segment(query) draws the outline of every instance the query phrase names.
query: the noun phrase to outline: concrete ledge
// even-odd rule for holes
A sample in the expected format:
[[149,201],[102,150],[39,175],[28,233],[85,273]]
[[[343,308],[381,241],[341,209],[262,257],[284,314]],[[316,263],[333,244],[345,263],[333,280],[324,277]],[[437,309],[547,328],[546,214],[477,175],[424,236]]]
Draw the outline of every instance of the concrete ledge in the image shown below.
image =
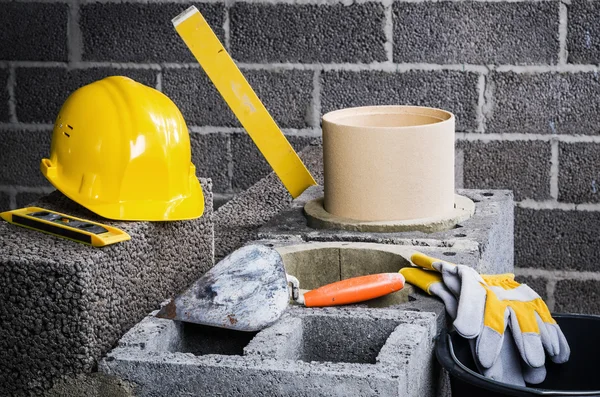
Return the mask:
[[512,272],[514,268],[514,206],[512,192],[503,190],[459,190],[458,194],[463,195],[475,202],[475,213],[471,218],[460,223],[451,230],[428,233],[418,231],[377,233],[330,229],[316,229],[309,227],[303,208],[307,202],[323,196],[322,186],[313,186],[292,202],[290,207],[280,212],[257,231],[258,238],[266,240],[290,240],[331,242],[336,241],[368,242],[385,244],[411,246],[417,248],[438,248],[438,257],[453,262],[468,265],[483,273],[495,273]]
[[468,219],[473,215],[475,208],[474,203],[469,199],[459,195],[455,195],[455,202],[453,211],[449,214],[443,217],[432,217],[428,218],[399,221],[361,221],[342,217],[338,217],[327,212],[324,207],[324,196],[307,202],[304,207],[304,212],[308,226],[314,229],[333,229],[363,232],[394,232],[419,231],[429,233],[453,229],[456,225]]
[[213,265],[214,253],[213,244],[214,232],[212,220],[212,185],[210,180],[201,179],[205,200],[205,213],[202,218],[190,221],[170,222],[117,222],[103,219],[68,199],[59,192],[54,192],[33,205],[58,211],[118,227],[130,234],[132,240],[101,248],[95,248],[0,221],[0,324],[0,395],[25,395],[40,394],[52,387],[53,381],[64,375],[73,375],[92,371],[100,357],[113,347],[122,335],[168,297],[179,292]]

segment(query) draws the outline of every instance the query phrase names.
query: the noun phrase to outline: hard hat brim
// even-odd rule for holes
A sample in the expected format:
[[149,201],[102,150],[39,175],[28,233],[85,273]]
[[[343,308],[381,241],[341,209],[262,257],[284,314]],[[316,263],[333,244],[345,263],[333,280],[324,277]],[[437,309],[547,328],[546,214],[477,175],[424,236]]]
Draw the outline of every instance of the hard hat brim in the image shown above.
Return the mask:
[[107,219],[129,221],[171,221],[196,219],[203,215],[205,203],[202,188],[195,174],[190,174],[189,181],[189,193],[185,196],[178,197],[169,201],[161,202],[154,200],[131,200],[114,203],[108,203],[83,197],[77,192],[61,184],[55,168],[51,166],[49,159],[42,159],[41,168],[42,173],[56,189],[72,200],[93,212]]

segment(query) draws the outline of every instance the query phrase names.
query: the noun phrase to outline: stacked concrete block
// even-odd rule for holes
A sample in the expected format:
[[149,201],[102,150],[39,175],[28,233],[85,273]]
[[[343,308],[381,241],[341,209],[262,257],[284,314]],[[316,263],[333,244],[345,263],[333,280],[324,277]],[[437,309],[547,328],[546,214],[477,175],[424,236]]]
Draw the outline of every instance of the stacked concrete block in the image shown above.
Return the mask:
[[[513,251],[514,222],[512,193],[508,191],[480,191],[466,190],[458,191],[476,202],[476,212],[474,217],[458,225],[452,230],[430,234],[419,232],[387,233],[366,233],[330,230],[317,230],[309,228],[303,213],[304,202],[323,195],[322,188],[314,186],[293,202],[291,198],[274,174],[271,174],[221,207],[215,214],[215,233],[216,257],[221,258],[250,241],[259,238],[298,241],[351,241],[447,248],[442,253],[443,258],[455,262],[468,264],[484,272],[494,272],[513,271],[514,262]],[[322,181],[322,147],[316,142],[300,152],[300,156],[318,181]]]
[[[305,203],[323,196],[323,189],[320,185],[308,189],[286,209],[280,212],[261,227],[257,233],[258,238],[287,240],[298,238],[304,241],[340,241],[367,242],[424,247],[434,247],[443,248],[440,257],[448,261],[470,265],[483,273],[513,272],[514,263],[513,246],[514,242],[514,213],[512,192],[504,190],[458,190],[458,193],[472,199],[475,204],[475,214],[468,220],[461,222],[452,229],[433,233],[415,232],[398,232],[380,233],[360,232],[330,229],[316,229],[309,227],[304,211]],[[315,157],[319,157],[321,147],[315,146],[310,149]]]
[[[154,312],[130,330],[100,363],[99,370],[104,375],[116,377],[131,386],[136,396],[180,396],[191,395],[332,396],[434,396],[439,390],[439,368],[435,362],[433,350],[435,336],[444,324],[444,308],[442,302],[408,287],[410,296],[401,291],[394,293],[406,299],[373,301],[347,306],[324,308],[308,308],[291,304],[280,319],[270,326],[258,332],[243,332],[156,318]],[[307,242],[296,236],[284,238],[263,239],[255,242],[276,248],[282,256],[287,272],[299,278],[301,287],[311,289],[317,287],[315,283],[363,274],[397,270],[408,265],[409,253],[416,249],[433,256],[440,256],[450,248],[460,258],[469,258],[469,248],[429,247],[404,247],[393,244],[334,242]],[[308,266],[320,271],[307,271]]]
[[[430,396],[436,392],[439,376],[433,353],[433,340],[444,321],[442,302],[414,291],[404,302],[392,299],[343,307],[316,309],[293,306],[274,325],[257,333],[240,332],[156,318],[154,312],[133,328],[101,362],[100,372],[129,382],[139,396],[170,395],[264,395],[268,396],[305,395],[332,396],[351,395]],[[217,252],[220,257],[252,241],[277,249],[282,255],[286,271],[299,279],[301,288],[311,289],[344,278],[378,272],[395,271],[408,264],[409,252],[420,251],[433,256],[469,265],[482,272],[498,273],[513,271],[513,197],[511,191],[491,190],[463,190],[458,192],[475,201],[475,215],[450,230],[428,234],[420,232],[366,233],[308,228],[303,212],[304,203],[323,194],[321,186],[313,186],[293,201],[272,173],[220,208],[215,215]],[[317,178],[322,181],[322,147],[316,143],[301,151],[300,156]]]
[[55,192],[37,201],[33,205],[103,223],[120,228],[131,236],[131,240],[100,248],[95,248],[0,221],[0,349],[0,395],[37,395],[50,388],[59,377],[89,372],[95,369],[99,358],[113,347],[122,335],[168,297],[181,291],[212,266],[214,259],[211,181],[206,179],[201,179],[205,197],[205,215],[197,220],[172,222],[119,222],[103,219],[68,199],[59,192]]

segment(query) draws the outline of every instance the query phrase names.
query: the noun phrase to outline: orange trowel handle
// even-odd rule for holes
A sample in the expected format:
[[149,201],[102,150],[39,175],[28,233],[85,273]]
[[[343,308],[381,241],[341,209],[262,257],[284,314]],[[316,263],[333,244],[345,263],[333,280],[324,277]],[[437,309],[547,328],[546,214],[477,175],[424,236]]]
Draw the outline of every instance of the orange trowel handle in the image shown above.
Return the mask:
[[381,273],[347,279],[323,286],[305,293],[304,296],[305,306],[310,307],[317,307],[343,305],[360,302],[379,297],[399,290],[403,288],[405,280],[401,273]]

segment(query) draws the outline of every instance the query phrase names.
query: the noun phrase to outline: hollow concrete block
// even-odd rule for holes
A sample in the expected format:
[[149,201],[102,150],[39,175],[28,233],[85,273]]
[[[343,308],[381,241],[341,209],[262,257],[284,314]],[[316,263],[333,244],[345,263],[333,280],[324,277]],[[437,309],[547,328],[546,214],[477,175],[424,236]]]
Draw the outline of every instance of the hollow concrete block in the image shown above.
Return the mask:
[[295,238],[304,241],[314,241],[329,242],[333,241],[362,242],[410,246],[415,249],[431,247],[437,249],[433,256],[455,263],[468,265],[483,273],[497,273],[512,272],[514,268],[514,208],[512,191],[502,190],[481,190],[459,189],[457,193],[467,197],[475,202],[475,212],[472,217],[449,230],[430,233],[425,233],[420,231],[375,233],[332,229],[317,229],[309,227],[304,212],[304,205],[308,202],[323,196],[323,188],[319,186],[312,186],[292,202],[290,206],[276,215],[257,230],[256,234],[259,239],[289,240]]
[[[118,377],[135,384],[137,396],[170,396],[207,395],[243,396],[431,396],[435,387],[435,366],[433,362],[433,343],[437,330],[436,322],[440,313],[381,309],[339,308],[309,309],[291,307],[276,324],[257,333],[231,331],[177,322],[154,317],[154,312],[128,332],[115,348],[100,363],[99,370],[104,374]],[[427,301],[433,298],[421,297]]]

